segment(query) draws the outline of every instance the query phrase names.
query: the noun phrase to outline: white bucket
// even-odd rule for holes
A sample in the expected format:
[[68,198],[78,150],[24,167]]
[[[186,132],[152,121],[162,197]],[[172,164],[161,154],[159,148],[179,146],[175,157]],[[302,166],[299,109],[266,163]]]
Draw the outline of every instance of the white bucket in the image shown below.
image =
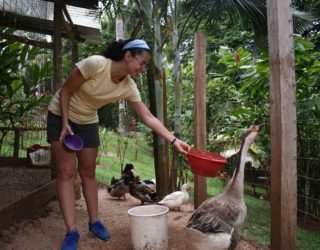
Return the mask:
[[130,223],[131,237],[133,245],[133,250],[167,250],[168,246],[168,225],[167,214],[169,210],[167,207],[159,205],[146,205],[129,209],[128,212],[130,219]]

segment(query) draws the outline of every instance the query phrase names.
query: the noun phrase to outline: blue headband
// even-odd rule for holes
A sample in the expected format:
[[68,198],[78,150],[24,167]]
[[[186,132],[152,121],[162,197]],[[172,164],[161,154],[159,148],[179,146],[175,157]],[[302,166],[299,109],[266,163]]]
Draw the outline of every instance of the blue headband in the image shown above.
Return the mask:
[[126,43],[122,49],[122,50],[131,49],[143,49],[150,50],[150,49],[147,44],[144,40],[136,39],[131,41],[127,43]]

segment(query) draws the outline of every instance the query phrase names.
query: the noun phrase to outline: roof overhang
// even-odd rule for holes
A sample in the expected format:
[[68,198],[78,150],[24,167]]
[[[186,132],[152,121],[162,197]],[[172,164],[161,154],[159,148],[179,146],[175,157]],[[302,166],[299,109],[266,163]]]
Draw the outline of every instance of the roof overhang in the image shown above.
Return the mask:
[[[50,35],[53,35],[54,31],[54,22],[53,17],[54,9],[54,5],[52,1],[34,0],[24,0],[18,1],[0,0],[0,25],[6,27],[13,27],[17,29],[27,31]],[[67,2],[71,4],[76,1],[77,5],[91,7],[96,6],[90,9],[70,5],[66,5],[66,9],[74,26],[72,27],[76,30],[77,36],[74,38],[79,41],[85,40],[94,43],[100,43],[100,37],[101,23],[99,10],[96,5],[97,1],[78,1],[68,0]],[[62,27],[62,36],[68,38],[68,32],[66,27]],[[67,25],[71,25],[71,24],[64,14],[64,18]]]
[[[64,0],[65,4],[78,7],[89,9],[97,9],[99,1],[97,0]],[[45,0],[43,1],[54,2],[54,0],[53,0]]]

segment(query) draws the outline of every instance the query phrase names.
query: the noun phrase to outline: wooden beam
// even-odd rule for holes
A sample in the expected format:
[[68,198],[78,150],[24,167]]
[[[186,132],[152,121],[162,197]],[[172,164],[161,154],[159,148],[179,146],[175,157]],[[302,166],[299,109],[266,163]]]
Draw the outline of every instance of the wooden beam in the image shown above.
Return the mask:
[[297,169],[296,156],[297,152],[296,139],[297,134],[296,121],[296,111],[294,58],[292,9],[290,0],[277,1],[275,0],[267,0],[268,35],[270,66],[270,105],[271,149],[271,249],[282,250],[296,250],[297,205]]
[[[194,114],[195,136],[195,145],[197,149],[202,150],[206,150],[206,43],[205,34],[202,32],[196,32],[194,35]],[[196,209],[203,201],[207,199],[207,191],[206,178],[201,176],[195,175],[194,178],[195,192],[194,205]]]
[[68,21],[68,22],[64,19],[63,18],[65,28],[68,36],[72,43],[76,43],[78,41],[84,42],[85,40],[80,37],[80,34],[77,28],[74,24],[70,15],[67,9],[65,3],[62,7],[62,10]]
[[7,27],[12,27],[16,29],[31,32],[48,35],[52,35],[53,33],[53,22],[49,20],[41,19],[41,25],[35,25],[36,19],[36,18],[25,16],[21,16],[14,13],[7,13],[9,12],[0,11],[0,26]]
[[79,61],[78,54],[78,43],[76,42],[72,42],[72,65],[74,65]]
[[63,84],[62,75],[62,31],[63,21],[62,4],[63,6],[62,0],[55,0],[54,3],[54,34],[53,38],[54,44],[53,61],[54,67],[54,76],[52,89],[51,89],[54,94]]
[[[55,23],[50,20],[40,19],[41,25],[35,26],[36,20],[38,19],[24,16],[14,15],[15,14],[0,11],[0,16],[2,16],[2,18],[0,18],[0,26],[8,27],[12,27],[18,30],[20,30],[53,36],[54,34],[54,24]],[[78,42],[82,42],[86,40],[85,39],[81,37],[79,30],[78,31],[79,27],[77,25],[73,25],[73,29],[70,28],[70,30],[76,29],[76,34],[74,37]],[[68,34],[68,30],[67,30],[65,26],[61,27],[62,37],[65,38],[69,38],[71,34]],[[67,15],[66,16],[68,19]]]
[[33,40],[26,38],[26,37],[9,34],[4,33],[0,33],[0,39],[4,39],[18,42],[30,45],[37,47],[49,49],[53,49],[53,43],[49,42],[44,42]]

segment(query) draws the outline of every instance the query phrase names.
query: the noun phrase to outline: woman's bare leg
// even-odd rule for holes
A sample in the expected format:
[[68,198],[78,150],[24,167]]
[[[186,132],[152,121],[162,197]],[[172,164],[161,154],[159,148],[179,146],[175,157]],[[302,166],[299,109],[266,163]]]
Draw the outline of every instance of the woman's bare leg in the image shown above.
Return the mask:
[[98,216],[98,201],[97,188],[97,184],[95,176],[96,162],[97,152],[97,148],[85,148],[77,153],[78,163],[78,168],[82,183],[83,194],[86,202],[88,213],[89,218],[89,222],[92,223],[96,221]]
[[75,213],[75,209],[74,186],[73,182],[76,166],[76,154],[68,152],[64,149],[63,144],[57,141],[51,141],[53,155],[57,165],[57,190],[59,203],[67,229],[68,232],[70,232],[76,228]]

